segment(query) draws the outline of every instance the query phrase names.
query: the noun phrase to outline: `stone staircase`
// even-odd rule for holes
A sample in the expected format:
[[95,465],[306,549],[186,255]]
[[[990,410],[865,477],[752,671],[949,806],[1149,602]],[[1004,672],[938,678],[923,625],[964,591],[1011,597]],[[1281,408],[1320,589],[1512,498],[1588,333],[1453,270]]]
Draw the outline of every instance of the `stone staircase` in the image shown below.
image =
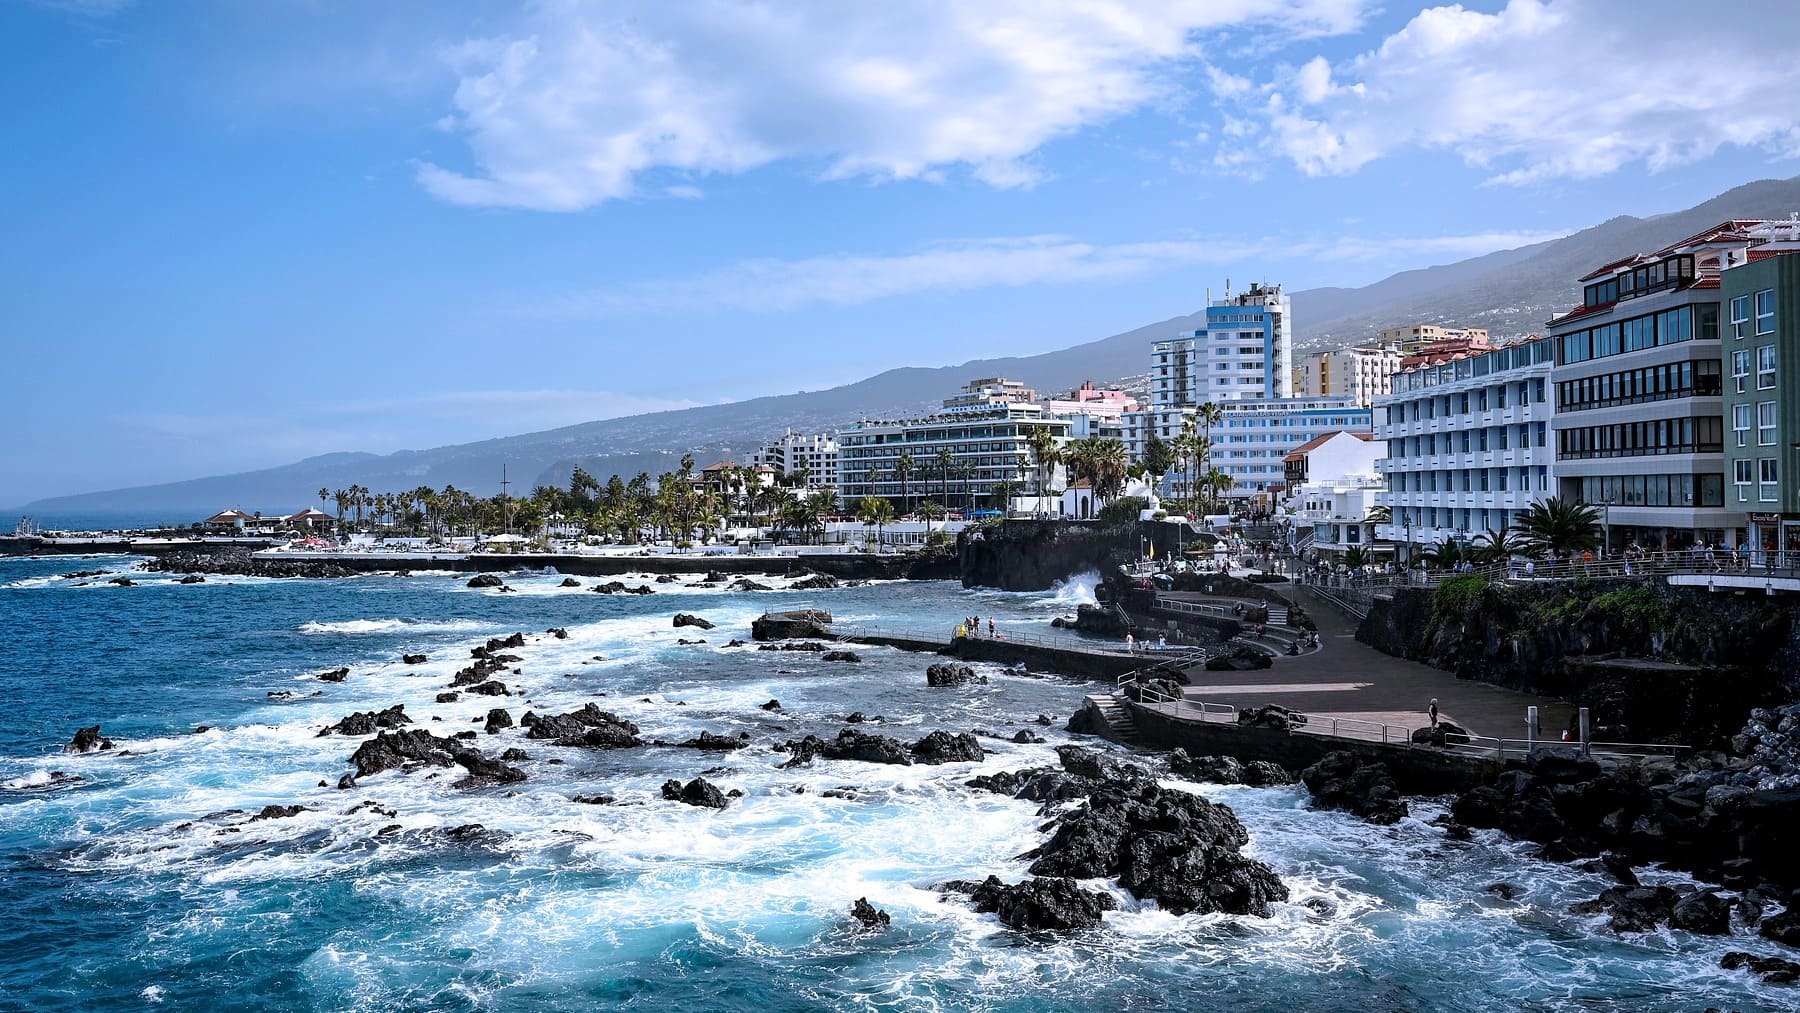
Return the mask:
[[1129,711],[1115,694],[1088,694],[1085,701],[1094,707],[1105,720],[1113,734],[1107,737],[1126,744],[1135,742],[1138,730],[1134,719]]

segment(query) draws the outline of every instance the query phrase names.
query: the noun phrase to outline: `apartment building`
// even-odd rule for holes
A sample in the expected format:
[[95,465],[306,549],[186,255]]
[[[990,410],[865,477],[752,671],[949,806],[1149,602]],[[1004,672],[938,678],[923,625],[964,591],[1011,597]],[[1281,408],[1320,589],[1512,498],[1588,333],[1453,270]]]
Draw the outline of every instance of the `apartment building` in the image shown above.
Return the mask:
[[1280,285],[1253,284],[1249,290],[1232,296],[1228,285],[1225,298],[1208,302],[1205,327],[1153,343],[1150,382],[1152,407],[1181,407],[1248,398],[1284,398],[1292,396],[1292,338],[1290,301]]
[[1364,408],[1372,407],[1375,399],[1390,392],[1392,375],[1400,370],[1401,353],[1397,345],[1376,345],[1315,352],[1303,356],[1297,369],[1296,395],[1306,397],[1348,397]]
[[[1752,230],[1764,222],[1732,220],[1665,248],[1605,265],[1582,278],[1583,304],[1549,322],[1554,347],[1556,475],[1561,495],[1600,507],[1613,552],[1633,542],[1646,547],[1682,548],[1700,542],[1735,545],[1742,522],[1741,506],[1726,501],[1726,468],[1720,322],[1721,271],[1731,257],[1741,257],[1757,239]],[[1750,318],[1747,335],[1730,340],[1731,385],[1739,404],[1757,405],[1774,387],[1775,343],[1759,340]],[[1739,458],[1771,461],[1771,486],[1779,486],[1780,455],[1750,453]]]
[[1394,376],[1392,393],[1375,401],[1374,438],[1385,443],[1387,456],[1376,464],[1386,487],[1375,495],[1376,505],[1388,507],[1390,520],[1376,527],[1377,538],[1401,544],[1408,561],[1418,549],[1448,539],[1463,540],[1516,525],[1519,516],[1535,502],[1554,493],[1557,459],[1551,433],[1555,341],[1542,337],[1406,370]]
[[778,477],[792,479],[802,476],[808,488],[836,488],[839,483],[839,449],[836,439],[830,435],[796,433],[790,429],[752,454],[752,465],[769,466]]
[[1270,506],[1287,488],[1285,459],[1290,452],[1319,437],[1341,430],[1370,431],[1371,412],[1347,398],[1281,398],[1266,400],[1235,400],[1220,402],[1222,421],[1210,428],[1212,465],[1233,478],[1235,487],[1226,497],[1248,504]]
[[1287,500],[1297,532],[1304,540],[1311,531],[1310,549],[1325,558],[1337,558],[1353,547],[1372,552],[1377,548],[1372,514],[1378,491],[1385,487],[1376,467],[1386,452],[1369,432],[1337,431],[1316,438],[1289,452],[1284,459]]
[[1761,223],[1744,229],[1746,247],[1724,252],[1719,288],[1721,362],[1727,380],[1723,385],[1727,506],[1745,516],[1745,537],[1760,562],[1774,553],[1785,566],[1800,562],[1800,317],[1793,310],[1800,305],[1800,221]]
[[1426,324],[1414,324],[1383,329],[1378,335],[1378,344],[1397,347],[1403,354],[1414,354],[1430,344],[1449,341],[1458,341],[1488,343],[1489,331],[1479,328],[1451,327]]

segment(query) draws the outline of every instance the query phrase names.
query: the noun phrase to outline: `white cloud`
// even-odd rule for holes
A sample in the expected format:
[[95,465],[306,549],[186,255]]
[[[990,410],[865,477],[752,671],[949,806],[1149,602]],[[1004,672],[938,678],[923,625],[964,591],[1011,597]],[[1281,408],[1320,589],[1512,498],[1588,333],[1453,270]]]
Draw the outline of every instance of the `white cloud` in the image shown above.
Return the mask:
[[1369,0],[918,0],[894,4],[846,4],[828,0],[803,0],[771,5],[705,0],[687,2],[542,0],[519,35],[464,43],[446,54],[461,78],[445,128],[468,140],[476,172],[423,163],[418,178],[435,196],[461,204],[571,211],[639,193],[642,176],[662,169],[685,174],[736,173],[790,158],[814,164],[825,178],[937,178],[954,169],[999,188],[1029,186],[1043,176],[1028,156],[1049,141],[1141,107],[1169,91],[1169,68],[1194,60],[1197,35],[1220,29],[1265,25],[1291,38],[1353,30]]
[[1493,173],[1489,182],[1507,184],[1603,176],[1635,164],[1652,171],[1704,158],[1730,146],[1760,149],[1779,157],[1800,157],[1800,62],[1793,60],[1793,43],[1800,35],[1800,3],[1696,4],[1688,0],[1634,0],[1628,5],[1597,0],[1513,0],[1493,15],[1451,6],[1426,9],[1375,49],[1334,66],[1319,58],[1279,75],[1248,99],[1219,91],[1227,106],[1256,115],[1265,129],[1260,144],[1286,157],[1308,175],[1349,174],[1372,161],[1411,149],[1445,150]]
[[1097,245],[1059,236],[983,239],[942,243],[903,255],[835,255],[792,260],[754,259],[693,276],[649,281],[575,294],[537,310],[545,315],[579,318],[706,311],[784,312],[817,305],[846,306],[902,295],[957,292],[981,288],[1119,281],[1196,265],[1233,265],[1252,258],[1313,258],[1337,261],[1380,262],[1399,258],[1464,257],[1536,243],[1568,234],[1563,232],[1494,232],[1457,236],[1419,237],[1347,237],[1224,242],[1185,239]]

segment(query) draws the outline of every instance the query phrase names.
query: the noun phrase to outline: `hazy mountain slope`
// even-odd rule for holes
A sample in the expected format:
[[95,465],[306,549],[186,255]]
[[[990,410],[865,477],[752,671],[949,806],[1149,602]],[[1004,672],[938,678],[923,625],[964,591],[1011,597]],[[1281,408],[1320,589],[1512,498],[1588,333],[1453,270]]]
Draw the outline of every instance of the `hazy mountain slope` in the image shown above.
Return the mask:
[[[1148,341],[1198,326],[1200,313],[1163,321],[1082,345],[1032,356],[976,360],[956,366],[894,369],[842,387],[590,423],[467,444],[384,455],[332,454],[262,471],[44,500],[28,505],[29,512],[48,515],[129,509],[198,517],[222,506],[285,512],[316,500],[317,488],[359,484],[378,491],[450,484],[486,495],[497,491],[503,464],[519,490],[541,482],[561,484],[577,462],[598,476],[670,471],[681,453],[691,450],[702,465],[742,454],[787,427],[806,432],[839,427],[865,416],[884,417],[923,412],[970,378],[1002,374],[1047,391],[1070,388],[1087,379],[1109,380],[1148,369]],[[1748,183],[1692,208],[1646,219],[1619,217],[1554,241],[1398,274],[1360,289],[1320,288],[1293,294],[1297,338],[1305,345],[1332,346],[1367,340],[1380,328],[1416,321],[1486,326],[1499,337],[1538,331],[1552,314],[1573,306],[1580,294],[1576,279],[1601,264],[1634,252],[1656,249],[1730,218],[1784,218],[1800,208],[1800,178]]]
[[1689,209],[1644,219],[1622,216],[1554,241],[1438,267],[1398,274],[1360,290],[1324,289],[1297,293],[1293,299],[1298,338],[1303,343],[1334,347],[1368,339],[1382,327],[1415,321],[1486,327],[1498,337],[1540,332],[1551,315],[1571,308],[1581,297],[1577,278],[1606,263],[1632,253],[1658,249],[1731,218],[1784,218],[1800,210],[1800,178],[1747,183]]

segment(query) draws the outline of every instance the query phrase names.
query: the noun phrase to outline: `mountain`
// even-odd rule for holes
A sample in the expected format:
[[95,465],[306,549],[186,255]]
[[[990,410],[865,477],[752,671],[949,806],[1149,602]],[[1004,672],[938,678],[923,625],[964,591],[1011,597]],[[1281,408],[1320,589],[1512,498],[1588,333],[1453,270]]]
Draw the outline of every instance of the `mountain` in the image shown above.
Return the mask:
[[1293,295],[1297,344],[1313,347],[1336,347],[1372,338],[1378,329],[1409,322],[1486,327],[1496,338],[1541,333],[1548,318],[1579,303],[1581,293],[1578,278],[1601,265],[1630,254],[1658,249],[1732,218],[1784,219],[1800,210],[1800,177],[1784,180],[1764,180],[1742,185],[1689,209],[1645,218],[1621,216],[1560,239],[1435,267],[1400,273],[1361,289],[1312,289]]
[[[27,513],[50,517],[128,510],[160,516],[201,516],[226,506],[285,513],[315,501],[318,488],[338,489],[353,483],[384,491],[453,485],[485,495],[498,491],[503,466],[519,490],[538,484],[563,484],[576,464],[597,475],[670,472],[683,452],[692,451],[702,465],[743,454],[786,428],[812,432],[844,426],[862,417],[891,417],[926,411],[949,392],[973,377],[1003,375],[1043,390],[1069,389],[1088,379],[1108,380],[1146,367],[1149,341],[1200,325],[1201,313],[1169,319],[1089,343],[1034,356],[973,360],[956,366],[896,369],[831,389],[591,422],[530,434],[390,455],[335,453],[261,471],[42,500],[26,506]],[[1619,217],[1560,239],[1392,276],[1364,288],[1314,288],[1292,294],[1297,341],[1304,347],[1336,347],[1370,339],[1382,327],[1412,322],[1485,326],[1499,338],[1539,331],[1550,316],[1579,301],[1578,277],[1602,264],[1635,252],[1658,249],[1730,218],[1784,218],[1800,208],[1799,178],[1748,183],[1689,209],[1647,218]]]

